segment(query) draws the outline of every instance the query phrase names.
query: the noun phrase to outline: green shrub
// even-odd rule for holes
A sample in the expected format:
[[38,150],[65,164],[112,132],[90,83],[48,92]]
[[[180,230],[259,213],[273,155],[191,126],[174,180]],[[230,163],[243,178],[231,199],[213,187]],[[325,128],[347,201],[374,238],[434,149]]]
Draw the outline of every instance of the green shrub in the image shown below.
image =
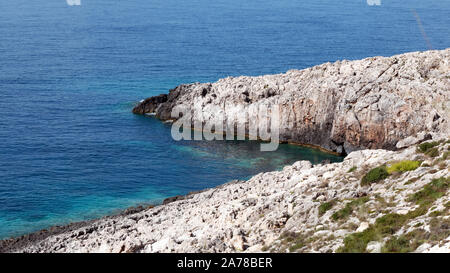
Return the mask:
[[425,154],[431,157],[435,157],[439,155],[439,151],[438,148],[434,147],[436,148],[432,148],[425,152]]
[[294,252],[299,249],[303,247],[304,246],[304,242],[302,241],[298,241],[296,242],[291,246],[289,247],[289,251],[292,252]]
[[299,249],[303,247],[305,244],[305,236],[299,233],[294,232],[290,232],[284,231],[280,236],[281,244],[284,246],[288,247],[290,252],[294,252]]
[[354,172],[357,168],[358,167],[354,166],[348,170],[348,173]]
[[409,201],[415,202],[416,204],[423,205],[428,205],[432,203],[437,199],[443,196],[448,189],[450,184],[450,178],[448,178],[440,177],[442,178],[434,179],[421,190],[417,192],[410,196]]
[[439,145],[439,142],[433,141],[435,142],[426,142],[418,145],[418,146],[417,150],[431,157],[435,157],[439,155],[439,151],[437,147],[435,147]]
[[403,235],[398,237],[395,236],[388,240],[385,244],[381,251],[384,253],[407,253],[413,251],[413,250],[410,245],[410,241]]
[[361,185],[365,185],[377,182],[386,178],[390,175],[389,174],[386,168],[386,166],[381,166],[372,169],[363,177],[361,181]]
[[419,161],[405,160],[393,164],[387,168],[387,172],[390,174],[396,172],[404,172],[413,170],[417,169],[420,166],[421,162]]
[[376,219],[375,226],[378,232],[382,235],[388,235],[393,234],[400,229],[403,225],[408,219],[410,215],[406,215],[393,213],[390,213]]
[[[417,229],[405,234],[398,237],[394,236],[387,241],[382,249],[382,252],[387,253],[402,253],[411,252],[415,250],[429,239],[431,234],[422,229]],[[440,232],[435,232],[438,233]]]
[[450,219],[442,217],[443,218],[433,218],[430,222],[430,237],[429,239],[436,242],[441,241],[449,237],[450,235]]
[[423,153],[427,152],[430,149],[440,144],[437,142],[425,142],[418,145],[418,150]]
[[330,210],[334,205],[335,203],[335,201],[329,201],[331,202],[326,202],[321,204],[319,207],[319,216],[320,216],[326,213],[326,211]]
[[362,253],[366,251],[367,245],[369,242],[378,240],[374,229],[373,228],[369,228],[362,232],[354,233],[353,233],[349,235],[344,238],[344,246],[339,248],[336,252],[349,253]]
[[362,253],[366,251],[367,246],[368,242],[381,240],[384,236],[393,234],[401,228],[401,227],[408,218],[409,217],[405,215],[393,214],[388,214],[381,217],[376,220],[375,224],[371,225],[367,229],[362,232],[353,233],[349,235],[344,238],[344,246],[338,249],[337,252],[352,253]]
[[346,218],[352,213],[355,208],[369,201],[369,197],[365,196],[354,200],[346,204],[346,206],[342,209],[336,212],[332,215],[332,219],[336,221],[337,220]]
[[347,204],[344,208],[336,212],[332,215],[332,219],[336,221],[337,220],[345,218],[349,216],[353,211],[353,209]]

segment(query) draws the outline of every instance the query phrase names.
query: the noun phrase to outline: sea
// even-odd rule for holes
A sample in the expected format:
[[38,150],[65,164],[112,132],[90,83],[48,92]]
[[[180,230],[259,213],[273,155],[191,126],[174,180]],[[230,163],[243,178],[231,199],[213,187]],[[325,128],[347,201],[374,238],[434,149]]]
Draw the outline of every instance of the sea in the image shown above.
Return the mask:
[[213,82],[223,77],[280,73],[344,59],[353,60],[373,56],[387,56],[408,52],[450,47],[450,0],[313,0],[247,0],[129,0],[125,1],[103,0],[16,0],[12,1],[0,0],[0,240],[59,225],[105,216],[129,207],[145,204],[158,204],[168,197],[216,186],[235,179],[246,179],[257,173],[278,170],[298,160],[310,160],[314,165],[324,161],[339,162],[344,158],[305,147],[283,144],[275,152],[261,152],[258,141],[174,141],[170,135],[171,125],[150,117],[131,114],[131,110],[136,103],[147,97],[164,93],[182,83]]

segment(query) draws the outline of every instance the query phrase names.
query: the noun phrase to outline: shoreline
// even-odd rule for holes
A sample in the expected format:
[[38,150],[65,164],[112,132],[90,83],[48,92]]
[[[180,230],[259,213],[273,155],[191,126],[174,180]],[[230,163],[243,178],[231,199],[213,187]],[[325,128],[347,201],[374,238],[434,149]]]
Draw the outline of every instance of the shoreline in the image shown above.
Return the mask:
[[[318,150],[325,153],[332,155],[343,157],[344,157],[348,154],[342,153],[338,153],[338,152],[327,149],[319,145],[304,143],[298,142],[291,140],[287,140],[283,141],[281,140],[280,139],[279,144],[287,144],[297,146],[305,147]],[[154,118],[164,123],[172,123],[176,120],[172,119],[163,120],[156,116],[156,113],[148,113],[143,115],[152,118]],[[264,143],[271,142],[269,141],[264,141],[258,137],[256,138],[258,139],[253,141],[258,141]],[[246,138],[245,141],[249,141],[250,135],[246,134],[245,135]],[[203,131],[201,130],[196,130],[192,125],[191,130],[194,131]],[[221,134],[226,137],[226,132],[225,132]],[[236,135],[238,134],[234,133],[234,137],[238,136]],[[220,135],[219,133],[216,134]]]
[[212,188],[206,188],[201,190],[190,192],[184,195],[176,195],[165,198],[161,203],[153,205],[144,204],[117,210],[117,212],[88,220],[79,221],[67,223],[68,224],[55,225],[39,230],[21,235],[3,239],[0,239],[0,253],[4,253],[13,252],[18,249],[23,248],[31,244],[35,244],[40,242],[51,236],[56,236],[67,232],[71,232],[90,225],[102,219],[112,219],[121,217],[141,212],[148,209],[164,206],[173,202],[192,198],[193,195],[204,192],[211,189],[219,189],[228,185],[243,182],[242,180],[237,180],[235,179]]
[[[10,238],[0,239],[0,253],[10,252],[16,249],[25,247],[27,245],[37,243],[49,237],[76,230],[87,226],[101,219],[111,219],[140,212],[150,208],[164,206],[170,203],[191,198],[193,195],[204,192],[211,189],[219,189],[231,184],[246,182],[238,179],[234,179],[211,188],[206,188],[201,190],[190,192],[184,195],[180,195],[170,196],[166,198],[160,203],[152,204],[144,203],[140,205],[128,207],[123,209],[117,209],[116,211],[106,215],[87,220],[84,220],[54,225],[42,229],[16,236],[8,237]],[[342,157],[344,161],[346,155],[339,154],[316,145],[300,143],[289,141],[280,141],[280,144],[284,144],[305,147],[317,150],[326,153]],[[323,161],[316,164],[332,164],[331,162]],[[155,116],[151,115],[150,118],[156,118]],[[271,172],[276,170],[270,170],[266,172]],[[283,167],[290,166],[288,165],[290,164],[282,166]],[[259,139],[255,141],[263,141]],[[161,122],[165,122],[162,119]]]
[[[427,234],[431,239],[420,245],[414,244],[409,252],[450,252],[450,241],[447,225],[450,219],[450,197],[449,156],[441,160],[450,150],[450,139],[446,136],[433,137],[438,156],[420,152],[417,145],[411,145],[398,151],[376,150],[364,150],[353,152],[346,157],[343,162],[313,165],[308,161],[299,161],[278,171],[260,173],[245,181],[236,180],[211,188],[181,196],[168,197],[161,205],[128,209],[117,215],[56,227],[10,240],[0,241],[0,252],[63,252],[142,252],[146,253],[167,252],[306,252],[382,252],[386,241],[404,234]],[[373,227],[383,217],[408,217],[395,228],[392,234],[379,234],[373,238],[371,244],[356,244],[357,250],[344,243],[346,239]],[[407,160],[414,160],[420,163],[407,171],[391,174],[382,181],[368,185],[362,183],[366,174],[377,166],[387,166]],[[411,200],[411,196],[420,193],[437,180],[444,186],[442,195],[434,196],[431,203],[427,203],[425,207],[417,208],[418,202]]]
[[4,253],[13,252],[17,249],[25,247],[28,245],[37,243],[51,236],[55,236],[63,233],[73,231],[87,226],[99,220],[104,219],[112,219],[118,217],[124,216],[142,211],[146,209],[154,207],[160,205],[149,205],[147,206],[142,205],[131,207],[120,210],[116,213],[88,220],[72,222],[66,224],[58,225],[54,225],[46,228],[22,235],[8,238],[0,240],[0,253]]

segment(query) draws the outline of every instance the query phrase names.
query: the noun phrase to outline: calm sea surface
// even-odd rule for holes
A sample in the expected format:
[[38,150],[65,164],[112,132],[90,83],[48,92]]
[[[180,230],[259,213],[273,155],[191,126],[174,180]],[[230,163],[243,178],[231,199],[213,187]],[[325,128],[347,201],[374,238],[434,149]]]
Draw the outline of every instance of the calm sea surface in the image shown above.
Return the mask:
[[242,179],[260,172],[278,169],[287,164],[303,159],[318,163],[325,159],[336,161],[343,160],[311,149],[282,144],[277,152],[259,153],[259,144],[252,142],[176,142],[170,138],[170,126],[148,117],[132,115],[130,111],[136,102],[148,96],[163,93],[181,83],[215,81],[221,77],[278,73],[341,59],[356,59],[377,55],[390,55],[413,51],[450,47],[450,0],[404,1],[382,1],[381,6],[370,6],[363,0],[272,1],[204,0],[179,1],[169,0],[82,0],[82,6],[68,6],[65,0],[0,0],[0,238],[19,235],[54,225],[101,216],[141,203],[156,203],[167,197],[218,185],[233,179]]

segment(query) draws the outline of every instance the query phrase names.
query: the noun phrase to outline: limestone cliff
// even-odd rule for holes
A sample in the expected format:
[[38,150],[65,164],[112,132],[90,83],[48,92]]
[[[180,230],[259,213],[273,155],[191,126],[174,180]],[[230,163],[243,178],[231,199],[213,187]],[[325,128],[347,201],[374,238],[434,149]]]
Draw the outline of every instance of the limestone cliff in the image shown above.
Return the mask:
[[[285,141],[317,145],[329,150],[341,153],[348,153],[354,150],[369,148],[395,149],[399,141],[422,132],[437,132],[445,135],[449,134],[450,104],[450,49],[445,50],[408,53],[391,57],[375,57],[362,60],[327,63],[303,70],[292,70],[283,74],[254,77],[229,77],[213,83],[197,83],[180,85],[166,94],[146,99],[134,108],[133,112],[138,114],[155,113],[157,117],[164,120],[171,119],[171,112],[174,107],[181,105],[203,114],[206,119],[214,119],[217,107],[222,108],[226,115],[253,105],[262,104],[279,105],[280,113],[280,140]],[[254,122],[258,118],[254,116],[248,119]]]

